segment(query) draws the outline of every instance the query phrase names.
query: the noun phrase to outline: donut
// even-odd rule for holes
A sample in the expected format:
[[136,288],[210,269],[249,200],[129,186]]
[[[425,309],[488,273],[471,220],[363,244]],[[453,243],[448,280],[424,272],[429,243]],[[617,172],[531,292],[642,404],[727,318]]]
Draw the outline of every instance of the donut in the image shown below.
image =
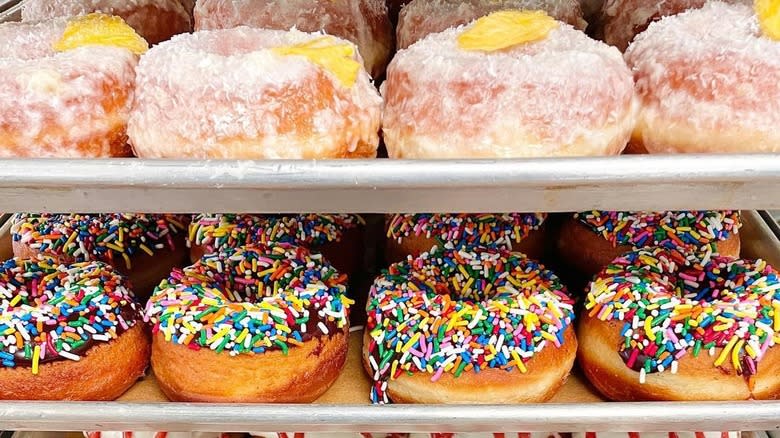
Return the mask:
[[385,262],[393,263],[406,259],[409,254],[415,257],[424,252],[429,252],[433,246],[444,246],[449,243],[455,246],[463,245],[496,246],[521,252],[534,259],[541,258],[545,249],[545,231],[542,227],[547,215],[543,213],[509,213],[505,214],[396,214],[388,217],[386,223],[386,233]]
[[101,261],[111,265],[117,270],[128,277],[135,293],[142,300],[148,298],[155,286],[168,275],[174,266],[181,266],[186,256],[186,229],[188,218],[176,215],[118,214],[17,214],[12,217],[11,233],[13,250],[16,257],[27,258],[42,254],[56,258],[62,263]]
[[22,0],[22,20],[27,22],[45,20],[58,17],[72,17],[92,13],[101,13],[120,17],[152,45],[168,39],[177,34],[190,32],[192,28],[190,16],[183,1],[174,0]]
[[337,271],[318,254],[312,254],[307,249],[283,243],[251,245],[207,255],[190,267],[175,270],[157,288],[147,304],[145,317],[153,326],[151,362],[160,387],[167,397],[175,401],[220,402],[267,402],[306,403],[314,401],[328,389],[338,376],[346,360],[349,325],[348,309],[352,302],[346,295],[346,277]]
[[549,399],[565,381],[574,363],[578,343],[571,324],[574,317],[572,301],[557,277],[541,265],[520,254],[501,249],[478,247],[459,249],[448,247],[391,265],[376,279],[369,293],[363,355],[365,369],[373,380],[371,399],[374,403],[398,402],[403,403],[498,403],[537,402]]
[[205,254],[218,252],[226,248],[233,248],[256,243],[266,244],[270,242],[287,243],[308,248],[313,251],[321,253],[337,270],[350,276],[358,272],[362,264],[363,234],[365,223],[361,216],[346,214],[303,214],[295,215],[201,214],[194,217],[189,227],[188,244],[190,251],[190,260],[194,263]]
[[362,66],[355,46],[344,40],[319,34],[238,27],[232,29],[205,31],[180,35],[151,49],[139,62],[137,76],[138,90],[128,125],[128,133],[136,154],[143,158],[258,159],[374,158],[378,147],[382,100]]
[[[600,34],[605,42],[616,47],[622,51],[626,49],[635,36],[647,29],[650,23],[657,21],[663,17],[675,15],[690,9],[700,8],[710,0],[670,0],[654,2],[649,2],[641,0],[607,0],[602,4],[600,23],[601,29]],[[719,0],[734,4],[749,4],[749,0]]]
[[[138,57],[128,48],[104,45],[123,40],[139,52],[147,45],[119,19],[93,15],[74,19],[59,18],[35,23],[0,23],[0,99],[0,157],[48,157],[71,158],[124,157],[132,154],[127,144],[126,126],[135,85],[135,68]],[[105,32],[100,41],[99,31]]]
[[13,258],[0,263],[0,397],[5,400],[115,400],[143,375],[149,360],[149,343],[132,293],[124,278],[107,265],[99,262],[80,263],[68,265],[59,264],[55,258],[41,256],[28,259]]
[[589,287],[578,332],[580,341],[579,363],[590,382],[604,395],[613,400],[716,400],[777,399],[780,395],[780,349],[774,347],[780,340],[780,284],[777,271],[762,260],[752,261],[717,255],[700,255],[656,247],[629,252],[618,258],[598,274]]
[[740,253],[741,242],[738,232],[742,224],[739,211],[685,211],[639,212],[594,211],[578,213],[564,222],[561,226],[557,243],[559,258],[566,261],[569,266],[589,280],[613,260],[621,255],[634,249],[658,246],[669,248],[684,248],[689,251],[720,253],[727,256],[738,257]]
[[306,32],[316,32],[321,31],[352,42],[357,46],[367,69],[375,79],[382,76],[392,54],[394,44],[392,27],[384,0],[356,0],[344,2],[335,2],[331,0],[290,0],[283,2],[271,0],[200,0],[194,12],[196,30],[226,29],[242,25],[259,28],[285,30],[293,28]]
[[631,73],[617,50],[594,40],[571,26],[555,21],[542,12],[501,11],[481,18],[470,24],[431,35],[397,54],[388,68],[387,80],[382,86],[386,104],[383,123],[384,138],[390,158],[491,158],[602,155],[620,154],[627,142],[634,123],[634,95]]
[[636,38],[626,51],[625,58],[633,70],[640,107],[637,123],[631,141],[651,153],[737,153],[760,152],[768,153],[780,151],[780,132],[776,128],[780,122],[780,90],[776,85],[780,79],[780,66],[773,61],[780,56],[780,42],[765,35],[759,20],[751,8],[745,5],[731,5],[720,2],[709,2],[701,8],[661,19]]
[[543,10],[553,18],[569,24],[583,31],[587,24],[584,20],[579,0],[424,0],[412,0],[402,10],[399,16],[397,31],[398,48],[404,49],[430,34],[440,32],[450,28],[466,24],[490,13],[503,10]]

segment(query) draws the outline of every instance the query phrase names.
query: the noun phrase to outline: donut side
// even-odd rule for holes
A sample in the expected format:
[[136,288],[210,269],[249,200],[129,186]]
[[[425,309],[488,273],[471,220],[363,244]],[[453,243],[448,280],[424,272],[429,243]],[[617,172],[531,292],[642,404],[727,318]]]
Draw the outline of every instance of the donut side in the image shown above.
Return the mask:
[[[573,366],[577,350],[577,338],[571,325],[564,332],[564,341],[558,349],[550,346],[535,354],[527,363],[528,372],[508,371],[486,367],[478,373],[473,371],[465,372],[456,377],[450,373],[445,373],[435,382],[431,382],[431,375],[426,373],[402,374],[388,382],[387,390],[392,401],[397,403],[448,404],[458,403],[467,404],[471,403],[484,404],[527,403],[542,402],[551,399],[565,382]],[[371,375],[371,369],[368,363],[368,346],[371,340],[368,332],[364,335],[363,360],[364,369]]]
[[[580,348],[578,354],[578,362],[590,382],[603,394],[612,400],[627,401],[745,400],[752,397],[747,380],[735,371],[728,360],[720,367],[713,366],[713,362],[723,349],[716,347],[714,356],[710,356],[707,351],[702,350],[697,358],[689,353],[679,359],[677,373],[668,372],[647,374],[645,383],[640,383],[640,373],[629,368],[618,353],[618,346],[624,342],[620,332],[624,321],[602,321],[585,313],[581,317],[579,328]],[[769,371],[778,370],[777,360],[780,356],[774,353],[775,361],[769,361]],[[757,382],[765,380],[756,375]],[[762,360],[759,370],[765,365]],[[771,378],[777,383],[776,375]]]
[[311,403],[321,396],[335,381],[343,368],[346,359],[348,344],[348,327],[329,336],[315,337],[298,346],[289,349],[286,354],[279,350],[267,351],[261,354],[232,356],[227,353],[219,353],[203,348],[196,350],[166,341],[161,332],[153,336],[151,363],[160,388],[169,399],[176,401],[209,402],[296,403]]
[[61,360],[39,365],[38,375],[32,374],[29,367],[0,368],[0,398],[11,400],[65,400],[108,401],[117,399],[136,382],[138,378],[142,377],[149,362],[150,343],[143,325],[139,323],[109,342],[95,345],[84,354],[79,361]]

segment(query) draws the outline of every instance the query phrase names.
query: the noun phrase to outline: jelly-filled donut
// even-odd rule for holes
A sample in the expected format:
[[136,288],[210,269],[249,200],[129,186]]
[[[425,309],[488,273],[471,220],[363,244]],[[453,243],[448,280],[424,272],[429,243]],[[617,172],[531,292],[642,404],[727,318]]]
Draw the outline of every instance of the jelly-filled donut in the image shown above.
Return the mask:
[[[690,9],[700,8],[710,0],[672,0],[649,2],[642,0],[606,0],[602,6],[601,16],[599,20],[601,29],[599,32],[605,42],[616,47],[622,51],[626,49],[635,36],[645,30],[651,23],[659,20],[663,17],[679,14]],[[749,0],[718,0],[736,4],[749,4]]]
[[194,263],[205,254],[218,252],[226,248],[235,248],[256,243],[265,244],[270,242],[287,243],[308,248],[314,252],[319,252],[340,272],[352,276],[360,269],[363,259],[363,234],[365,222],[361,216],[346,214],[301,214],[295,215],[201,214],[194,217],[189,230],[190,259]]
[[272,243],[225,250],[218,254],[207,255],[190,267],[174,270],[170,277],[160,284],[147,304],[146,315],[153,325],[152,366],[162,390],[171,400],[220,402],[312,402],[325,392],[338,376],[346,360],[349,322],[348,308],[352,301],[346,297],[346,276],[340,274],[318,254],[312,254],[303,247]]
[[751,261],[721,256],[701,256],[660,248],[648,248],[624,254],[604,269],[590,285],[579,330],[579,362],[589,380],[607,397],[616,400],[706,400],[773,399],[780,397],[780,349],[774,347],[780,340],[780,281],[776,270],[761,260]]
[[149,345],[133,295],[124,279],[109,266],[99,262],[62,265],[52,258],[40,256],[32,259],[10,259],[0,264],[0,395],[1,399],[44,400],[113,400],[120,396],[143,375],[149,360]]
[[770,153],[780,151],[780,130],[775,129],[780,123],[780,89],[776,85],[780,80],[780,66],[774,62],[780,55],[780,29],[773,35],[771,25],[772,17],[759,19],[749,6],[710,2],[701,8],[665,18],[650,25],[646,31],[637,36],[626,52],[625,58],[633,70],[640,107],[637,123],[631,141],[635,148],[653,153]]
[[442,249],[393,265],[376,279],[369,293],[363,355],[365,368],[374,381],[371,396],[373,403],[399,402],[422,403],[491,403],[534,402],[550,399],[565,381],[573,365],[578,343],[571,323],[574,317],[572,301],[557,277],[542,266],[520,254],[504,250],[474,247],[470,249]]
[[541,257],[545,250],[546,229],[543,225],[547,215],[543,213],[509,213],[505,214],[397,214],[387,217],[386,230],[385,262],[394,263],[403,260],[409,255],[416,257],[421,253],[430,251],[434,246],[443,247],[448,244],[458,245],[500,247],[523,253],[534,259]]
[[101,13],[120,17],[152,45],[168,39],[174,35],[188,32],[192,30],[191,17],[184,4],[178,0],[135,0],[131,1],[123,0],[22,0],[22,21],[37,21],[59,17],[73,17],[93,13]]
[[739,211],[683,211],[639,212],[593,211],[578,213],[562,223],[557,243],[559,257],[576,271],[589,279],[622,254],[638,248],[659,246],[669,248],[684,248],[690,251],[719,253],[726,256],[739,257],[741,244],[738,233],[741,223]]
[[584,20],[579,0],[426,0],[413,0],[403,7],[399,16],[397,31],[398,48],[404,49],[430,34],[440,32],[450,28],[466,24],[476,19],[494,12],[505,10],[543,10],[553,18],[569,24],[579,29],[584,30],[587,24]]
[[0,97],[0,157],[48,157],[71,158],[132,156],[131,149],[127,145],[126,127],[134,92],[137,57],[132,50],[139,53],[146,49],[146,43],[118,18],[96,15],[70,19],[60,18],[34,23],[20,23],[12,22],[0,24]]
[[128,127],[131,144],[139,158],[279,159],[348,158],[375,157],[379,141],[382,100],[363,67],[356,46],[345,40],[320,34],[239,27],[231,29],[203,31],[177,36],[152,48],[141,60],[138,67],[137,92]]
[[634,124],[634,93],[631,73],[617,49],[591,39],[581,31],[553,19],[540,11],[501,11],[481,18],[470,24],[430,35],[397,54],[391,62],[382,91],[386,101],[383,130],[390,158],[491,158],[605,155],[619,154],[626,145]]
[[315,0],[289,0],[282,2],[271,0],[200,0],[194,13],[196,30],[207,30],[231,28],[243,25],[260,28],[286,30],[293,28],[306,32],[324,32],[350,41],[357,46],[369,72],[376,78],[383,74],[393,50],[393,30],[384,0],[357,0],[347,1]]
[[145,300],[160,281],[168,276],[173,267],[182,265],[186,258],[186,229],[188,218],[184,216],[161,214],[18,214],[12,217],[11,231],[14,256],[25,258],[41,254],[57,258],[63,263],[91,261],[100,261],[110,264],[118,271],[127,276],[133,286],[133,290],[140,300]]

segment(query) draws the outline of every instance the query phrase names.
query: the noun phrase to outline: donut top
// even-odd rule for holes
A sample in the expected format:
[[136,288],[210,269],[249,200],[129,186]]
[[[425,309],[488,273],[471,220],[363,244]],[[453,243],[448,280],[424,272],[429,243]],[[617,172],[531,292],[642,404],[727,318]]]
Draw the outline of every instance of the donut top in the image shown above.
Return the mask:
[[539,229],[546,218],[546,213],[508,213],[506,214],[396,214],[389,220],[387,230],[387,237],[398,240],[411,236],[423,236],[427,238],[435,238],[439,243],[454,242],[469,244],[507,246],[521,241],[532,231]]
[[725,240],[738,233],[741,223],[739,211],[725,211],[689,211],[637,212],[593,211],[574,214],[575,218],[608,241],[614,246],[627,245],[637,248],[655,246],[671,248],[678,247],[701,250],[716,250],[716,242]]
[[668,371],[675,373],[680,359],[687,355],[709,354],[717,367],[731,367],[747,378],[755,374],[760,361],[768,349],[780,341],[780,284],[777,271],[762,260],[750,261],[719,256],[709,258],[662,248],[650,248],[627,253],[601,271],[589,287],[584,307],[590,315],[604,321],[619,321],[624,342],[617,347],[627,366],[640,373],[639,379],[643,382],[647,373]]
[[19,366],[30,367],[33,374],[37,374],[40,364],[64,359],[78,361],[96,343],[108,342],[135,325],[140,318],[140,313],[123,277],[114,272],[110,266],[97,262],[62,265],[47,256],[34,259],[11,259],[0,264],[0,360],[3,366],[11,368]]
[[281,242],[310,247],[318,247],[330,242],[340,241],[344,232],[364,224],[363,218],[357,215],[339,214],[263,215],[209,214],[201,214],[194,217],[189,229],[189,244],[206,246],[206,252],[214,252],[226,248],[232,248],[255,243]]
[[195,349],[209,348],[217,352],[227,352],[231,355],[246,354],[260,354],[270,350],[280,350],[286,353],[290,347],[298,346],[313,337],[333,334],[348,327],[348,308],[354,302],[346,296],[346,276],[340,274],[317,254],[312,254],[306,249],[282,243],[248,246],[237,249],[229,248],[218,254],[207,255],[190,267],[176,270],[156,288],[147,304],[145,318],[153,323],[153,333],[163,333],[165,340]]
[[[634,71],[637,93],[643,102],[642,117],[650,123],[656,120],[666,126],[669,120],[677,120],[703,132],[728,132],[737,128],[746,130],[744,137],[760,133],[774,138],[775,128],[780,122],[780,90],[776,85],[780,79],[780,43],[762,35],[757,18],[752,8],[746,5],[732,5],[717,1],[710,1],[701,8],[662,19],[650,25],[646,31],[637,36],[626,51],[625,58]],[[663,151],[665,145],[649,143],[644,144],[653,151]],[[775,144],[757,144],[755,150],[774,150]],[[744,138],[733,141],[740,145]],[[711,137],[702,140],[712,142]]]
[[376,279],[369,293],[367,331],[370,336],[368,361],[374,378],[370,399],[375,403],[387,403],[387,381],[407,372],[427,372],[435,383],[445,372],[457,377],[465,372],[494,368],[510,371],[527,372],[526,362],[547,346],[560,346],[564,340],[563,333],[574,319],[573,302],[558,278],[539,264],[518,254],[502,250],[475,247],[469,250],[443,249],[392,265]]
[[585,28],[587,23],[583,20],[579,1],[575,0],[494,0],[490,1],[480,0],[413,0],[404,6],[400,15],[398,27],[398,46],[403,49],[430,34],[440,32],[452,27],[466,24],[475,19],[493,12],[505,10],[543,10],[552,17],[581,29]]
[[174,215],[118,214],[16,214],[12,220],[12,240],[42,253],[59,257],[65,260],[78,262],[94,260],[99,260],[132,270],[132,257],[144,254],[153,256],[156,251],[166,249],[175,250],[174,235],[184,232],[186,218]]

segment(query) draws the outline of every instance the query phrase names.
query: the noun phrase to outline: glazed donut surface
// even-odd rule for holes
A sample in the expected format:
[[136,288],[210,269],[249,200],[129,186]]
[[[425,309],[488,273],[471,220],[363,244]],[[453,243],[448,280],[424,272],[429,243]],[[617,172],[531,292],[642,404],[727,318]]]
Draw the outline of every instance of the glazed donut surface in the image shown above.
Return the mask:
[[319,256],[303,248],[284,244],[268,244],[243,247],[205,256],[195,264],[182,270],[176,269],[156,290],[147,304],[145,316],[153,325],[152,365],[162,390],[171,400],[222,402],[313,402],[334,382],[345,362],[349,324],[348,307],[353,303],[346,295],[345,278]]
[[[127,131],[136,154],[145,158],[260,159],[351,158],[376,156],[382,102],[369,77],[359,64],[359,56],[351,43],[333,37],[294,31],[278,31],[240,27],[232,29],[205,31],[177,36],[152,48],[142,59],[138,67],[138,91]],[[339,68],[354,65],[354,82],[346,85],[336,74],[305,57],[281,53],[295,50],[312,56],[323,55],[319,60]]]
[[574,317],[573,302],[556,276],[537,263],[519,254],[501,250],[475,247],[470,249],[443,249],[395,264],[376,279],[369,293],[367,310],[368,318],[364,343],[364,366],[373,379],[371,398],[374,403],[398,402],[421,403],[493,403],[538,402],[550,398],[565,381],[573,365],[577,343],[571,323]]
[[141,317],[126,281],[109,266],[99,262],[62,265],[52,258],[39,257],[32,259],[9,259],[0,265],[0,327],[3,331],[0,335],[0,396],[4,399],[55,400],[112,400],[120,396],[142,375],[148,363],[149,343],[139,322]]
[[773,399],[780,396],[780,354],[774,346],[780,323],[780,285],[777,271],[762,260],[752,261],[719,256],[698,256],[660,248],[649,248],[625,254],[603,270],[590,285],[585,304],[586,314],[581,323],[579,361],[586,375],[602,393],[613,400],[704,400]]
[[584,20],[579,1],[575,0],[459,0],[413,0],[404,6],[399,16],[397,32],[398,49],[404,49],[428,35],[466,24],[480,17],[496,11],[512,9],[523,10],[543,10],[556,19],[569,24],[579,29],[584,30],[587,24]]
[[226,29],[243,25],[260,28],[286,30],[294,28],[306,32],[324,32],[350,41],[357,45],[367,69],[375,78],[382,75],[393,50],[393,31],[384,0],[356,0],[344,2],[336,2],[328,0],[287,0],[283,2],[268,0],[201,0],[194,11],[196,30]]
[[168,39],[174,35],[188,32],[192,30],[191,19],[184,3],[178,0],[24,0],[22,4],[22,21],[37,21],[60,17],[72,17],[96,12],[119,16],[152,45]]
[[776,128],[780,122],[780,90],[776,85],[780,79],[780,43],[761,35],[754,11],[749,6],[710,2],[701,8],[663,19],[650,25],[647,30],[638,36],[626,52],[625,58],[634,71],[640,110],[632,141],[652,153],[745,153],[758,152],[771,153],[780,150],[780,132]]
[[91,158],[132,156],[131,150],[127,145],[126,127],[135,84],[135,68],[138,58],[129,50],[117,47],[99,46],[87,46],[61,52],[54,51],[53,45],[61,39],[69,23],[64,17],[37,23],[0,23],[0,101],[0,157],[28,157]]
[[490,158],[603,155],[619,154],[627,143],[634,121],[634,94],[631,74],[617,50],[591,39],[580,31],[560,22],[545,38],[491,52],[461,49],[457,39],[477,25],[479,21],[431,35],[397,54],[389,65],[387,79],[381,88],[386,102],[383,127],[384,137],[390,158]]

